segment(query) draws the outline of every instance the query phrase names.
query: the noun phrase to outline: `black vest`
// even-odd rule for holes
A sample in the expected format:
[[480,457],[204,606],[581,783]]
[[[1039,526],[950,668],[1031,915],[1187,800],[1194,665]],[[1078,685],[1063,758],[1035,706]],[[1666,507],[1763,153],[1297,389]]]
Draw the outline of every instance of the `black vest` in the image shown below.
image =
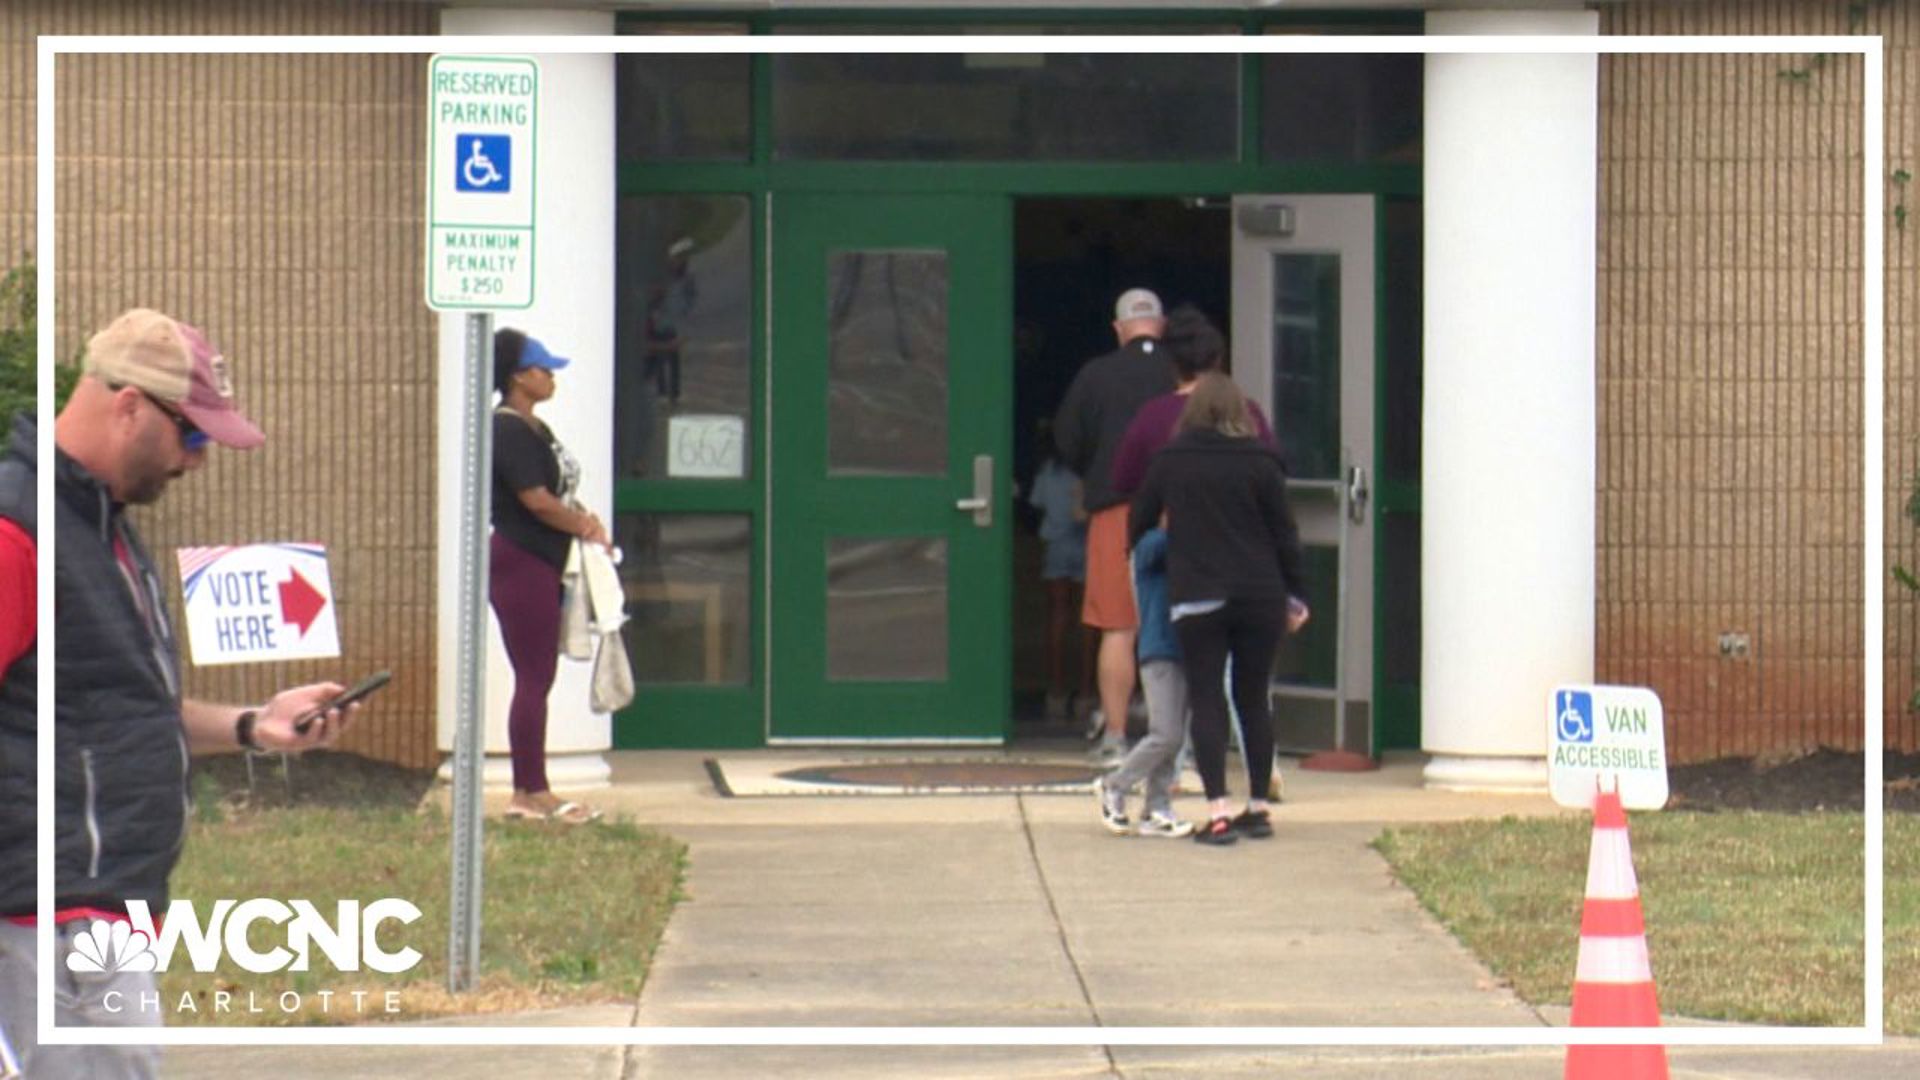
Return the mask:
[[[55,708],[55,900],[58,907],[93,906],[117,910],[129,899],[143,899],[159,910],[167,900],[167,881],[185,835],[188,756],[180,715],[178,660],[158,578],[131,524],[101,485],[78,463],[56,451],[55,477],[57,701]],[[17,664],[9,672],[0,715],[0,851],[0,915],[34,910],[34,712],[18,710]],[[0,489],[14,486],[23,472],[30,504],[34,458],[18,444],[19,427]],[[143,615],[114,551],[115,536],[126,546],[153,617]],[[19,500],[1,489],[0,500]]]
[[[34,838],[32,831],[36,810],[37,648],[31,648],[10,666],[0,684],[0,876],[10,879],[23,872],[29,889],[33,881]],[[36,535],[35,424],[30,415],[17,416],[4,457],[0,455],[0,517],[12,521],[31,536]],[[14,911],[16,886],[0,884],[7,900],[0,913]],[[14,613],[0,613],[0,618],[15,618]],[[30,890],[25,897],[29,907],[33,900]]]

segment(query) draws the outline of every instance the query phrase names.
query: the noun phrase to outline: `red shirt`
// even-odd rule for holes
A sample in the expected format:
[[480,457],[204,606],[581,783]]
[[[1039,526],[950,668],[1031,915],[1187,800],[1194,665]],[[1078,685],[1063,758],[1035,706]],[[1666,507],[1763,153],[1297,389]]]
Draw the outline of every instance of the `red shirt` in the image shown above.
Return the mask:
[[0,517],[0,678],[4,678],[11,665],[34,646],[37,630],[37,560],[34,540],[17,523]]

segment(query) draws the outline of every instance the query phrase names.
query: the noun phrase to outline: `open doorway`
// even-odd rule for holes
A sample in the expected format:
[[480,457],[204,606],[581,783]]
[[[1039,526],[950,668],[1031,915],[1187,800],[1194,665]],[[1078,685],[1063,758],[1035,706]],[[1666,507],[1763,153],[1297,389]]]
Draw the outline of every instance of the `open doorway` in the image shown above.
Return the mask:
[[1224,197],[1140,198],[1035,197],[1014,201],[1014,478],[1019,493],[1014,533],[1011,647],[1013,651],[1013,735],[1027,737],[1078,731],[1079,709],[1049,719],[1047,693],[1091,688],[1090,655],[1076,605],[1067,617],[1059,687],[1051,687],[1049,598],[1043,576],[1043,546],[1038,533],[1038,515],[1027,500],[1042,459],[1037,433],[1041,420],[1050,420],[1081,364],[1116,347],[1111,325],[1115,298],[1135,285],[1155,290],[1168,308],[1183,303],[1195,304],[1224,329],[1230,325],[1231,265],[1230,199]]

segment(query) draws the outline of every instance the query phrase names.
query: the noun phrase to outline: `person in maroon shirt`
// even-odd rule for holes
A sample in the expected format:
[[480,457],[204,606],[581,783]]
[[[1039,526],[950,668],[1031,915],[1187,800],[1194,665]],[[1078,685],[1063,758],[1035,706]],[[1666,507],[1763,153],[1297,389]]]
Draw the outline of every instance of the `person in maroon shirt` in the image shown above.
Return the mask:
[[[1201,375],[1220,369],[1225,360],[1226,344],[1223,335],[1200,309],[1191,304],[1181,304],[1169,314],[1163,341],[1176,374],[1176,388],[1141,405],[1127,428],[1115,454],[1110,480],[1114,493],[1129,498],[1139,490],[1153,455],[1171,440],[1187,398]],[[1256,403],[1247,403],[1259,438],[1264,445],[1277,449],[1276,439],[1267,419]]]

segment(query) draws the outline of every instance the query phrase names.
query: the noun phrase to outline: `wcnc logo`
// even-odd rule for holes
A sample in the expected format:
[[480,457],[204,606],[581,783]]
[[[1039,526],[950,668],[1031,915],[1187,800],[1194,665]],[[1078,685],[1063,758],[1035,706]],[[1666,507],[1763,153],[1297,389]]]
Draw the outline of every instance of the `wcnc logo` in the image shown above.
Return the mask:
[[[388,974],[400,974],[419,964],[423,954],[411,947],[389,952],[377,937],[382,924],[391,921],[409,925],[422,917],[419,908],[404,899],[386,898],[361,906],[357,900],[339,900],[335,919],[329,922],[310,901],[257,898],[242,902],[229,899],[215,901],[208,921],[201,923],[190,900],[176,900],[169,906],[162,930],[156,927],[146,901],[128,901],[128,922],[94,921],[88,930],[74,938],[67,959],[68,970],[78,973],[164,972],[183,943],[194,971],[207,974],[217,969],[223,953],[241,968],[255,974],[309,970],[316,947],[338,972],[368,970]],[[285,944],[260,951],[249,940],[250,929],[261,921],[285,927]]]

